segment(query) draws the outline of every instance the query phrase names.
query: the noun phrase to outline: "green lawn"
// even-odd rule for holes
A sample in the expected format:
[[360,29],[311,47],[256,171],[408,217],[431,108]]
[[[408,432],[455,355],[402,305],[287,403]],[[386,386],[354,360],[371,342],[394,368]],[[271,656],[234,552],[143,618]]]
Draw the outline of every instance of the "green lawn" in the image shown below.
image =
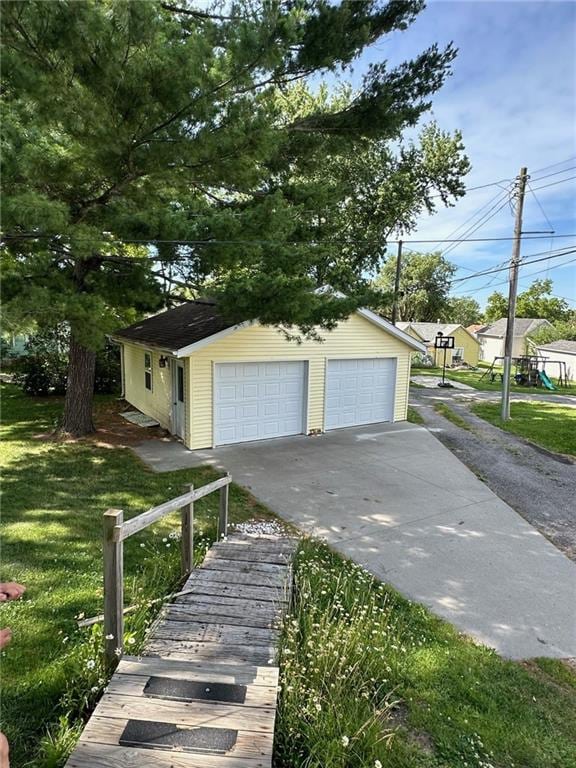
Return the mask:
[[500,418],[500,404],[488,403],[480,403],[472,405],[472,410],[476,415],[505,430],[527,439],[552,451],[567,454],[576,455],[576,408],[553,403],[533,402],[511,402],[511,420],[503,423]]
[[462,417],[446,404],[441,402],[439,402],[434,404],[434,410],[439,413],[454,424],[465,430],[471,431],[471,426]]
[[[558,661],[540,660],[526,666],[501,660],[495,653],[474,645],[416,603],[411,603],[318,543],[305,542],[297,559],[295,601],[285,628],[282,646],[282,682],[275,761],[276,768],[373,768],[390,768],[576,768],[576,677]],[[4,387],[3,465],[3,579],[16,579],[29,585],[24,601],[0,606],[2,624],[14,628],[14,642],[2,653],[2,723],[12,743],[12,768],[59,768],[79,732],[78,709],[90,707],[105,681],[89,665],[98,651],[99,629],[78,631],[75,617],[100,613],[102,605],[101,552],[101,514],[107,507],[123,507],[128,517],[180,492],[184,483],[200,484],[215,476],[207,468],[156,475],[146,469],[128,449],[97,447],[91,443],[50,443],[35,436],[53,426],[62,406],[57,400],[24,398],[11,386]],[[177,544],[168,536],[175,526],[176,519],[126,542],[127,603],[162,593],[173,586],[178,569]],[[271,515],[245,492],[232,485],[231,516],[235,521]],[[208,541],[213,537],[217,498],[211,497],[196,505],[198,527]],[[134,637],[140,629],[130,617],[127,635]],[[48,728],[54,733],[53,744],[44,738]]]
[[407,421],[412,423],[421,425],[425,423],[425,420],[417,409],[411,406],[408,406],[407,417]]
[[[102,612],[102,576],[101,547],[102,514],[108,507],[122,508],[129,517],[182,492],[184,483],[199,485],[218,476],[213,470],[204,469],[158,474],[148,471],[129,449],[95,447],[92,443],[56,443],[34,438],[54,426],[62,408],[58,398],[33,399],[22,396],[14,386],[3,385],[2,471],[3,477],[2,535],[2,580],[18,580],[29,587],[23,601],[0,605],[1,625],[13,627],[13,642],[2,654],[2,726],[11,742],[13,768],[33,759],[32,765],[52,765],[36,758],[39,741],[67,710],[81,698],[82,691],[70,692],[70,679],[83,679],[85,671],[77,666],[86,663],[86,650],[93,643],[89,631],[79,632],[74,618],[80,614],[91,616]],[[178,543],[166,537],[177,525],[177,515],[128,540],[125,548],[126,604],[133,602],[142,592],[159,596],[172,587],[179,571]],[[230,496],[230,512],[232,522],[269,514],[245,492],[233,485]],[[214,537],[218,501],[217,493],[195,505],[198,534]]]
[[279,768],[457,768],[576,768],[576,677],[562,662],[544,659],[524,664],[502,660],[496,653],[472,643],[421,606],[408,601],[320,543],[305,541],[297,558],[295,572],[296,584],[294,605],[285,627],[282,649],[281,688],[275,763]]
[[[502,386],[499,377],[496,381],[491,382],[488,374],[481,378],[486,371],[486,367],[481,367],[476,371],[469,370],[463,371],[453,371],[449,369],[446,370],[446,379],[452,380],[466,384],[480,391],[501,391]],[[512,382],[512,391],[528,393],[541,392],[547,394],[573,395],[576,394],[576,384],[572,384],[568,387],[558,388],[552,392],[542,387],[536,388],[520,386]],[[425,375],[442,376],[442,368],[412,368],[412,375]],[[552,381],[556,386],[556,381]]]

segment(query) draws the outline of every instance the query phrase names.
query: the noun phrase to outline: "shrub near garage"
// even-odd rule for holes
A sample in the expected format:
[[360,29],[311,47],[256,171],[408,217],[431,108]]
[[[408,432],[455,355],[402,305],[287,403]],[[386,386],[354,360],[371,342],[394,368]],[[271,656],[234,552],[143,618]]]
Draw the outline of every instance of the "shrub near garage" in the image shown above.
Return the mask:
[[[64,395],[67,383],[69,330],[64,323],[54,328],[46,328],[30,337],[26,345],[26,354],[18,359],[14,364],[14,381],[25,394],[33,396]],[[103,349],[98,352],[96,357],[95,392],[101,394],[112,394],[120,391],[121,379],[120,361],[118,347],[108,342]]]

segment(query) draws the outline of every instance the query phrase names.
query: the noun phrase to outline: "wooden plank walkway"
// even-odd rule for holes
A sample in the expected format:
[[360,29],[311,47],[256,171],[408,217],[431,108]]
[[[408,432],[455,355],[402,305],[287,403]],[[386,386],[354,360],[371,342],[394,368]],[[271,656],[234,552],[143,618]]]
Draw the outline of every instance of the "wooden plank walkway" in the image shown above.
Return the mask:
[[201,568],[194,570],[181,590],[186,593],[165,606],[152,629],[144,657],[123,657],[106,691],[85,728],[77,747],[67,763],[67,768],[271,768],[279,670],[276,661],[280,624],[290,596],[292,559],[297,540],[274,535],[258,536],[233,534],[210,549]]

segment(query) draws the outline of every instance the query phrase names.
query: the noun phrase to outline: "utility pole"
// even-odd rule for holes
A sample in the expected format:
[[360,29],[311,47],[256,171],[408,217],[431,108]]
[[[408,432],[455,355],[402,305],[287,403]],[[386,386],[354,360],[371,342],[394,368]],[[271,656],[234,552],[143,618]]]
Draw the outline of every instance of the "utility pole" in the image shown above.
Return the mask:
[[501,421],[510,421],[510,383],[513,348],[518,276],[522,230],[522,218],[526,184],[528,179],[527,168],[522,166],[518,179],[517,203],[515,221],[513,246],[509,274],[509,285],[508,314],[505,341],[503,381],[501,408]]
[[402,240],[398,240],[397,258],[395,280],[392,313],[392,324],[396,326],[397,319],[399,294],[401,270],[402,246]]

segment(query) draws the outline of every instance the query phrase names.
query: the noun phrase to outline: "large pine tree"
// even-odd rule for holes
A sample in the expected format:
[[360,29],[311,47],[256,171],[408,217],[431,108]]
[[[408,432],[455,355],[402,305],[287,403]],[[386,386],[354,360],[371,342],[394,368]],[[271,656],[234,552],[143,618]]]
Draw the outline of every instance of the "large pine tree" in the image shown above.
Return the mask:
[[[415,213],[463,192],[460,176],[468,169],[459,140],[429,127],[417,144],[402,144],[402,130],[415,125],[448,74],[455,50],[431,47],[415,59],[389,70],[384,62],[368,65],[358,92],[342,91],[333,99],[322,89],[313,96],[302,84],[323,72],[346,71],[363,50],[388,32],[405,29],[423,7],[423,0],[350,0],[336,5],[322,0],[221,3],[207,10],[198,3],[116,0],[8,0],[2,4],[3,66],[4,293],[10,313],[50,325],[66,321],[71,331],[68,384],[62,430],[77,436],[92,431],[92,399],[95,351],[108,333],[131,316],[159,306],[162,292],[209,290],[219,297],[223,311],[232,317],[295,325],[305,332],[317,326],[329,327],[365,299],[366,275],[382,260],[387,235],[395,226],[410,227]],[[312,292],[314,287],[327,282],[348,292],[346,300]]]

